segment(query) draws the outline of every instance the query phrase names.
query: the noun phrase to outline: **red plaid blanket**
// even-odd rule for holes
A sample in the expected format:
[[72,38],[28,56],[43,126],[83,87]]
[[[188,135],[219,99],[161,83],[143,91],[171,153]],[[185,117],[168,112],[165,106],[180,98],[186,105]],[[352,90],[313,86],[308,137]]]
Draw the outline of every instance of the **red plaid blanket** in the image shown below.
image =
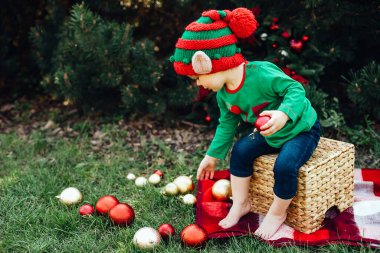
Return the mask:
[[[284,224],[279,229],[276,233],[267,243],[274,246],[295,245],[321,245],[336,244],[363,245],[375,248],[380,248],[380,169],[355,169],[355,187],[354,194],[355,198],[353,206],[340,213],[337,209],[330,209],[326,214],[323,227],[315,232],[310,234],[304,234]],[[250,213],[241,218],[238,224],[228,229],[222,229],[217,223],[226,216],[231,205],[231,203],[215,201],[212,196],[211,189],[216,180],[229,178],[229,171],[225,170],[216,172],[213,180],[203,180],[198,182],[198,189],[196,211],[196,223],[205,228],[208,233],[209,238],[221,238],[233,236],[247,235],[254,232],[258,227],[263,217],[254,213]]]

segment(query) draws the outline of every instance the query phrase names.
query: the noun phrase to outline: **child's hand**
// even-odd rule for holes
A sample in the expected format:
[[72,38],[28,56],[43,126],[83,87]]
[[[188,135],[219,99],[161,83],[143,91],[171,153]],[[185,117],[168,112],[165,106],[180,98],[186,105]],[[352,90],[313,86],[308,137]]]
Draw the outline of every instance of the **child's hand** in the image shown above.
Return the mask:
[[208,179],[212,179],[214,175],[215,166],[217,161],[217,159],[210,156],[206,155],[201,162],[197,171],[197,179],[199,180]]
[[281,129],[283,128],[283,127],[289,119],[288,115],[281,111],[277,110],[272,110],[268,111],[264,111],[259,115],[262,116],[266,115],[271,117],[271,119],[264,125],[261,128],[260,134],[264,136],[269,136],[275,133]]

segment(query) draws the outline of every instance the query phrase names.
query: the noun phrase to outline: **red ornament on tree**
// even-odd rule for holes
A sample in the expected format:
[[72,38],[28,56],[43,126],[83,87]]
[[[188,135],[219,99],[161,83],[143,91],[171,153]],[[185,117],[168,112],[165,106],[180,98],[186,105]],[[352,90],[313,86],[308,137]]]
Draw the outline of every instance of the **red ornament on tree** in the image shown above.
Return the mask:
[[273,23],[277,23],[279,20],[279,18],[277,17],[273,17],[272,20]]
[[210,92],[211,91],[204,88],[202,87],[204,86],[200,86],[198,92],[197,97],[196,95],[195,101],[200,102],[198,101],[202,101],[205,97],[207,97]]
[[255,17],[259,16],[260,12],[261,12],[261,8],[258,6],[254,6],[256,7],[251,8],[251,10],[253,14]]
[[274,31],[279,29],[279,25],[275,24],[273,24],[270,26],[270,30]]
[[290,42],[290,46],[295,52],[300,53],[302,51],[303,45],[302,41],[298,40],[296,40],[292,39]]
[[303,85],[305,87],[306,85],[309,81],[303,77],[299,75],[292,75],[291,78],[297,81]]
[[275,48],[273,49],[277,48],[277,44],[275,43],[273,43],[272,46],[272,48]]
[[309,36],[305,35],[302,36],[302,41],[306,42],[307,41],[309,40]]
[[211,123],[211,118],[208,114],[205,118],[205,121],[209,123],[210,121]]
[[291,36],[289,32],[288,31],[284,31],[282,34],[282,37],[286,39],[289,39]]

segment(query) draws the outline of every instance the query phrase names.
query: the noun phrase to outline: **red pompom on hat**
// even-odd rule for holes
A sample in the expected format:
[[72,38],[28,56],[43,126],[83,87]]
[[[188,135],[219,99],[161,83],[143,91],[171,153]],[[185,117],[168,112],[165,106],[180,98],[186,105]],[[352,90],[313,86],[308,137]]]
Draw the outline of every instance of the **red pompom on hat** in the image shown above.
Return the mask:
[[257,28],[257,22],[252,12],[249,10],[245,8],[238,8],[232,11],[232,13],[231,18],[229,22],[229,26],[233,33],[239,38],[246,38],[253,34],[253,33]]
[[203,74],[193,68],[192,62],[196,53],[202,51],[202,58],[206,57],[206,60],[210,66],[208,74],[214,73],[236,67],[245,61],[244,57],[241,55],[240,50],[236,45],[238,38],[246,38],[252,35],[257,28],[257,22],[253,14],[249,9],[243,8],[237,8],[232,11],[226,10],[212,10],[204,11],[199,19],[189,24],[182,35],[177,41],[174,55],[170,57],[170,61],[174,63],[174,69],[177,74],[191,76]]

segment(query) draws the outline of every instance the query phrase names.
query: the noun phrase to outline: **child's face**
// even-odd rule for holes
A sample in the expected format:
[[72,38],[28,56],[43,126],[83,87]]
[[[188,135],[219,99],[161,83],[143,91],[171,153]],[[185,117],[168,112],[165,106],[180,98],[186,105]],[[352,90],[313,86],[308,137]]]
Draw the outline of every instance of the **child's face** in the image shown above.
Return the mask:
[[206,89],[212,90],[212,91],[216,92],[223,88],[223,87],[225,83],[225,79],[224,75],[220,72],[217,72],[217,73],[202,75],[196,76],[190,76],[190,78],[196,81],[197,86],[202,86]]

